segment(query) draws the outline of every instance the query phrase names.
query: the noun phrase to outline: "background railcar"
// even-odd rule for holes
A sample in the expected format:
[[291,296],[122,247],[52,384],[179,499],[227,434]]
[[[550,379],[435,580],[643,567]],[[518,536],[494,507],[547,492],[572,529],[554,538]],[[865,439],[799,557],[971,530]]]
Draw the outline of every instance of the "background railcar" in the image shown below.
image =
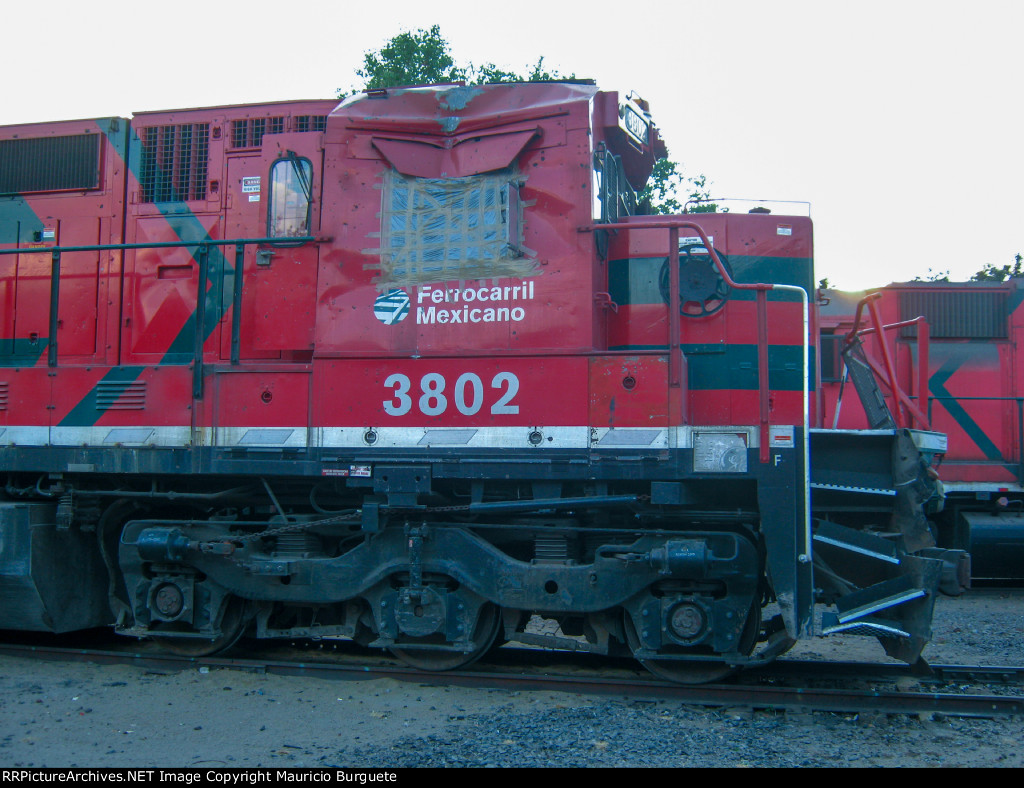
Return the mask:
[[[940,544],[971,551],[973,577],[986,580],[1017,581],[1024,579],[1024,463],[1021,452],[1024,441],[1024,379],[1019,351],[1024,332],[1024,283],[1013,278],[1005,282],[916,282],[892,284],[872,292],[881,322],[895,327],[887,331],[892,354],[894,376],[900,388],[909,393],[934,428],[949,436],[940,471],[946,495],[945,510],[933,518]],[[822,307],[823,391],[826,422],[847,428],[865,429],[869,420],[850,383],[844,386],[842,349],[863,295],[830,290],[824,293],[829,303]],[[878,347],[873,334],[863,340]],[[923,317],[925,327],[909,322]],[[891,403],[891,392],[885,387],[885,395]]]
[[635,199],[664,149],[645,103],[581,82],[371,90],[340,103],[313,101],[141,113],[134,118],[0,128],[0,257],[4,322],[0,342],[0,535],[1,627],[63,631],[105,623],[188,654],[223,650],[247,631],[259,637],[347,637],[389,649],[412,664],[438,670],[468,663],[501,639],[564,644],[526,630],[531,615],[550,617],[597,652],[627,650],[658,674],[682,681],[705,680],[774,657],[799,637],[852,631],[879,636],[889,653],[914,661],[930,635],[931,606],[944,564],[935,554],[924,512],[938,500],[930,464],[944,436],[921,429],[834,430],[823,428],[810,220],[763,213],[644,217]]

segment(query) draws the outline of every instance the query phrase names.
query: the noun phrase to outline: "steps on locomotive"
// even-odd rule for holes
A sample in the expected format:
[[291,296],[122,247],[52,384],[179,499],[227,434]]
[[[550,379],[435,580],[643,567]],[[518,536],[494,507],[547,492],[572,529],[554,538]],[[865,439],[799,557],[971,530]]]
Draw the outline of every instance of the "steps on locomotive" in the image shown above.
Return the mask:
[[889,655],[910,662],[915,661],[931,636],[931,622],[936,592],[940,585],[944,563],[936,558],[908,554],[892,539],[820,520],[814,534],[816,583],[831,595],[835,610],[823,612],[821,622],[821,634],[826,636],[840,634],[870,635],[878,638]]

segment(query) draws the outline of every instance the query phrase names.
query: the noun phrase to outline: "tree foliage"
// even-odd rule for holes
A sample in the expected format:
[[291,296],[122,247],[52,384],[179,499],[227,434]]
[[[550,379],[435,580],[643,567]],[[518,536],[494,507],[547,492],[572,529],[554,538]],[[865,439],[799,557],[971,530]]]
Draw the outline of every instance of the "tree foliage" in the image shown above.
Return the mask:
[[950,271],[937,271],[931,268],[930,267],[924,276],[918,275],[911,281],[918,282],[950,282]]
[[[708,213],[717,211],[718,205],[710,201],[710,185],[705,175],[685,176],[678,163],[667,158],[660,158],[656,163],[645,187],[637,196],[638,202],[648,208],[651,213],[660,214],[699,213]],[[685,206],[680,200],[685,193],[690,204]]]
[[477,67],[471,63],[466,70],[466,78],[469,83],[477,85],[516,82],[527,82],[550,81],[562,79],[576,79],[575,74],[564,75],[555,70],[550,71],[545,68],[543,62],[545,57],[541,56],[536,63],[525,72],[520,73],[503,69],[490,62]]
[[1016,253],[1013,264],[1008,264],[998,267],[993,264],[989,264],[973,275],[970,281],[1000,282],[1010,279],[1016,279],[1024,277],[1024,272],[1021,267],[1024,266],[1024,256],[1020,253]]
[[441,35],[439,26],[435,25],[429,29],[412,32],[402,32],[390,39],[378,52],[365,52],[363,67],[355,72],[364,80],[364,89],[376,89],[408,85],[440,83],[460,81],[465,77],[465,70],[457,66],[451,54],[449,45]]
[[[521,73],[505,69],[493,63],[458,65],[451,54],[449,43],[445,40],[437,24],[428,29],[401,32],[389,40],[380,50],[364,53],[363,66],[355,72],[363,81],[363,90],[425,84],[436,84],[462,81],[475,85],[516,82],[543,81],[562,79],[575,79],[575,74],[564,75],[555,70],[545,69],[543,56]],[[356,88],[338,91],[339,99],[352,94]]]
[[[545,67],[543,55],[523,72],[512,71],[490,63],[461,66],[456,63],[437,24],[427,30],[405,31],[394,36],[378,51],[364,53],[363,67],[355,72],[364,81],[364,90],[424,84],[433,84],[463,81],[475,85],[515,82],[547,81],[576,78],[574,74],[566,75]],[[718,206],[710,201],[709,183],[704,175],[685,176],[678,163],[664,158],[658,160],[645,188],[638,196],[638,200],[650,213],[667,214],[684,212],[683,197],[692,202],[684,208],[689,213],[715,212]],[[339,90],[338,97],[343,98],[356,92],[356,88]]]

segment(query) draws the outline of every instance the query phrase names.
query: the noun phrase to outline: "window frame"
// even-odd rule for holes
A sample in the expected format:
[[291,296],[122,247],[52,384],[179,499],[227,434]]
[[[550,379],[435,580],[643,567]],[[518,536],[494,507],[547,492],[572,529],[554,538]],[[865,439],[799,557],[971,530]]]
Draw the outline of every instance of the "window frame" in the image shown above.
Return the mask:
[[280,156],[271,163],[268,176],[268,191],[266,225],[266,238],[275,239],[271,243],[275,246],[295,246],[300,245],[304,242],[291,240],[291,236],[279,236],[274,233],[275,208],[277,204],[274,179],[275,171],[278,166],[284,165],[293,169],[297,163],[307,169],[309,181],[309,191],[307,195],[305,217],[304,221],[306,228],[304,235],[309,236],[311,232],[314,174],[313,161],[307,157],[295,154],[290,151],[291,155]]

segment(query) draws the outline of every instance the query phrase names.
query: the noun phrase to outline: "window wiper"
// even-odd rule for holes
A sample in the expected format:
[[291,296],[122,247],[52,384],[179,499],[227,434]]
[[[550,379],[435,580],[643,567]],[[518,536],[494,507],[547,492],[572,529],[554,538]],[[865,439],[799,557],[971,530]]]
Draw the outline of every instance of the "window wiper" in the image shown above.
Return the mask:
[[286,156],[291,164],[307,202],[312,203],[312,187],[304,168],[299,158],[295,152],[291,150],[286,150]]

